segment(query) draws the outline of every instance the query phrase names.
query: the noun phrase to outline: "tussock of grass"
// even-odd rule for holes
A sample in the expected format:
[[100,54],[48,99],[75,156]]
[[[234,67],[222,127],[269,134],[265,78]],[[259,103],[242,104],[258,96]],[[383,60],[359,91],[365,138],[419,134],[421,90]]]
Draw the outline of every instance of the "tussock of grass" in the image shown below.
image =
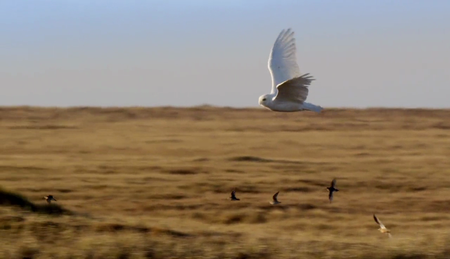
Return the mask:
[[59,216],[65,214],[69,214],[70,212],[59,205],[54,203],[50,204],[37,205],[31,202],[25,197],[23,195],[6,190],[0,187],[0,206],[12,206],[16,207],[36,213],[52,215]]
[[229,159],[230,161],[243,162],[272,162],[272,160],[258,157],[250,156],[239,156],[237,157],[233,157]]
[[190,235],[182,232],[169,229],[141,226],[134,226],[116,223],[109,223],[107,224],[101,224],[95,227],[95,231],[100,232],[110,233],[113,232],[129,232],[148,233],[154,235],[167,235],[173,237],[189,237]]

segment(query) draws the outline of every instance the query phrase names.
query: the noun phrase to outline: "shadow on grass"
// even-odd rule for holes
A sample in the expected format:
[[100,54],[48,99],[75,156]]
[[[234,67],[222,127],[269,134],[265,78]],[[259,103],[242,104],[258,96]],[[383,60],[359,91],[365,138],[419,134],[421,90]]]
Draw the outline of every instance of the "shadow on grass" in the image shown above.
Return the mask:
[[57,216],[64,215],[68,215],[72,213],[61,206],[57,204],[46,204],[38,205],[31,202],[26,198],[20,194],[8,191],[0,187],[0,206],[13,206],[22,208],[22,209],[41,214],[53,215]]

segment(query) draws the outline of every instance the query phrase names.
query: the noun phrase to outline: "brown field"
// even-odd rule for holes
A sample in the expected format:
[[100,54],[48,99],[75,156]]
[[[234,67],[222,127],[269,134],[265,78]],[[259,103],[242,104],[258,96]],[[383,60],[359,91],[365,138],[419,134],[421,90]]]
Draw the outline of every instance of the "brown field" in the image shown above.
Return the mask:
[[[0,258],[278,258],[366,258],[418,259],[450,257],[450,110],[388,109],[327,109],[324,114],[305,113],[277,113],[262,109],[237,109],[202,106],[193,108],[46,108],[16,107],[0,108],[0,185],[4,189],[0,195]],[[12,205],[7,191],[23,195],[42,212]],[[392,239],[379,232],[372,217],[374,212],[392,232]],[[333,203],[329,204],[326,189],[333,177],[337,177],[337,192]],[[46,204],[42,197],[52,193],[58,201],[53,207]],[[271,196],[279,190],[280,206],[270,206]],[[229,201],[230,191],[235,187],[240,201]],[[63,208],[63,213],[52,210]]]

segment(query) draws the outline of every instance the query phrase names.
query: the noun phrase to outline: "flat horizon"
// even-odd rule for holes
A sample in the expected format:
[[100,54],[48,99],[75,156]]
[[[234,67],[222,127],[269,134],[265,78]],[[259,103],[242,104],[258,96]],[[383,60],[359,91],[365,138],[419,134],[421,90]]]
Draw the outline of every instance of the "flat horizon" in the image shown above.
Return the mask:
[[[137,105],[133,106],[96,106],[92,105],[64,106],[50,106],[28,105],[0,105],[0,109],[17,108],[21,108],[54,109],[54,108],[59,109],[87,108],[100,108],[105,109],[112,108],[129,109],[138,108],[151,109],[170,108],[181,109],[202,108],[229,109],[244,110],[259,109],[266,110],[271,113],[287,113],[285,112],[276,112],[265,109],[267,108],[257,106],[251,107],[243,107],[225,106],[204,104],[203,105],[181,106],[168,105],[152,106],[141,106]],[[381,107],[374,106],[370,107],[324,107],[324,111],[329,110],[372,110],[374,109],[393,110],[450,110],[450,107],[439,108],[427,107]],[[303,111],[301,112],[286,112],[289,113],[315,113],[310,111]]]

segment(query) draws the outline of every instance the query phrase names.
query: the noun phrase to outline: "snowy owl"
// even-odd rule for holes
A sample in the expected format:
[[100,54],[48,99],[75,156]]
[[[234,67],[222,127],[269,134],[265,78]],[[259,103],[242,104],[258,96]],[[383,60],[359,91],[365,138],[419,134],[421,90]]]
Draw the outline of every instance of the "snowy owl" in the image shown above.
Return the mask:
[[266,94],[259,97],[259,104],[273,111],[282,112],[291,112],[307,110],[320,113],[323,108],[317,105],[305,102],[308,95],[308,87],[314,79],[308,74],[301,75],[296,59],[296,49],[294,33],[290,28],[281,32],[275,42],[270,53],[268,64],[268,67],[272,77],[272,89],[270,94]]

